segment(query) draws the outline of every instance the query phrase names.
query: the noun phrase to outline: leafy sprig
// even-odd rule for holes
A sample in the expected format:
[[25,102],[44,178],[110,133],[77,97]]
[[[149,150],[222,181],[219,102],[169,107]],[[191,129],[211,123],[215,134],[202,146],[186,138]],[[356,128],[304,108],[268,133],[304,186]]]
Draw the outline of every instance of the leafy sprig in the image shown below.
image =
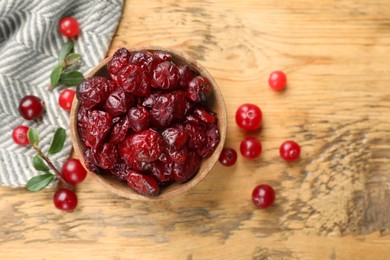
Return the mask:
[[76,86],[80,84],[84,79],[83,75],[78,69],[81,62],[81,58],[80,54],[74,53],[74,42],[70,40],[62,46],[59,52],[58,59],[58,64],[52,71],[50,76],[50,80],[51,84],[50,83],[49,90],[50,90],[60,85],[71,86]]
[[[35,128],[30,128],[27,135],[31,145],[38,152],[32,159],[33,167],[38,171],[42,172],[44,173],[30,179],[27,183],[27,189],[34,192],[39,191],[46,187],[57,178],[65,184],[63,185],[70,186],[70,185],[63,177],[61,173],[57,169],[49,158],[48,156],[55,154],[59,152],[63,149],[66,138],[66,133],[64,129],[60,128],[56,129],[51,142],[47,155],[44,154],[39,146],[40,139],[38,132]],[[54,173],[53,175],[52,170]]]

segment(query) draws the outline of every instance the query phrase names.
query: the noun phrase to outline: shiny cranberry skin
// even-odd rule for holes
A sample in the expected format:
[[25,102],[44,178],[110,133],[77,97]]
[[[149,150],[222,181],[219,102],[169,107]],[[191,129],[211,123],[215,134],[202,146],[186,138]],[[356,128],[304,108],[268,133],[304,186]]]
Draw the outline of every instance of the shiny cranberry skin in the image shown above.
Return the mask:
[[289,140],[284,142],[283,142],[279,149],[281,158],[282,158],[286,161],[294,161],[298,159],[299,158],[301,149],[299,145],[295,142],[291,140]]
[[178,67],[180,75],[180,84],[179,82],[180,87],[184,88],[188,88],[187,87],[190,81],[196,77],[196,73],[187,65],[184,64],[180,65]]
[[117,87],[114,82],[103,77],[96,76],[94,77],[85,79],[77,88],[77,96],[83,106],[90,110],[104,104],[104,103],[110,95],[112,91]]
[[24,97],[20,100],[19,107],[19,112],[22,117],[27,120],[33,120],[37,119],[42,116],[44,109],[44,105],[41,99],[37,97],[32,95],[29,95]]
[[127,182],[128,184],[133,190],[142,195],[149,196],[156,196],[160,193],[160,189],[158,183],[154,177],[146,175],[144,175],[134,171],[131,171],[127,177]]
[[187,141],[188,137],[187,133],[182,125],[177,125],[179,126],[168,128],[166,128],[162,133],[162,135],[167,145],[176,149],[179,149],[185,145]]
[[95,110],[90,113],[87,121],[85,127],[85,144],[90,147],[95,148],[96,148],[102,143],[104,139],[110,131],[111,125],[112,116],[109,114],[103,111],[102,111]]
[[123,182],[127,182],[127,178],[131,171],[131,170],[124,162],[120,162],[120,163],[115,164],[111,169],[107,170],[107,174],[108,174],[118,180]]
[[124,48],[121,48],[115,52],[112,59],[111,60],[107,65],[107,69],[112,79],[116,82],[117,82],[117,75],[120,70],[129,64],[129,60],[131,56],[131,54],[128,50]]
[[61,108],[66,111],[70,111],[72,106],[73,100],[76,93],[75,91],[68,89],[65,90],[61,92],[59,97],[58,102]]
[[130,109],[127,116],[129,120],[130,127],[136,132],[140,132],[149,128],[150,124],[150,114],[148,110],[141,106],[137,106],[139,107],[134,107]]
[[260,208],[267,208],[271,206],[274,202],[275,198],[275,194],[274,189],[270,186],[265,184],[261,184],[254,188],[252,192],[252,200],[255,205]]
[[201,161],[201,157],[194,152],[195,151],[190,151],[187,157],[187,160],[185,164],[181,164],[177,163],[175,164],[173,172],[173,176],[176,182],[181,183],[187,182],[188,181],[194,177],[198,171],[200,167]]
[[62,171],[62,175],[66,181],[70,183],[75,185],[82,182],[86,177],[87,173],[87,172],[78,159],[69,159],[63,164]]
[[130,128],[130,122],[128,117],[127,116],[123,118],[119,120],[120,121],[116,123],[112,129],[110,136],[110,143],[114,145],[115,145],[123,141],[125,138]]
[[71,211],[75,209],[77,207],[78,201],[76,194],[72,191],[68,189],[63,188],[56,191],[53,197],[53,201],[56,208],[62,210],[67,211]]
[[77,20],[75,18],[71,17],[63,17],[59,22],[59,30],[62,35],[66,37],[71,38],[79,35],[80,31],[79,24]]
[[195,116],[200,120],[200,122],[207,124],[211,124],[215,123],[216,119],[215,116],[210,113],[205,109],[201,107],[198,107],[194,109],[193,114]]
[[104,105],[104,110],[109,113],[114,117],[116,117],[125,114],[135,103],[135,99],[131,94],[126,92],[122,89],[121,88],[117,88],[110,94],[106,101]]
[[254,159],[260,156],[260,155],[262,151],[262,146],[259,140],[253,137],[247,137],[241,142],[240,147],[240,151],[243,156],[248,159]]
[[223,165],[228,167],[232,166],[236,163],[237,159],[237,154],[235,150],[231,148],[224,148],[221,153],[219,158],[219,162]]
[[188,87],[186,91],[186,97],[190,100],[194,102],[202,102],[206,101],[211,93],[212,89],[211,85],[207,78],[203,76],[198,76],[194,78],[188,83]]
[[16,127],[15,127],[12,133],[12,135],[13,141],[17,144],[21,146],[26,146],[30,144],[29,140],[28,139],[27,134],[29,130],[29,127],[25,126],[18,126]]
[[117,76],[117,80],[118,84],[124,91],[136,96],[146,96],[150,95],[151,91],[150,86],[150,81],[148,72],[143,68],[133,64],[129,64],[129,65],[120,70]]
[[270,74],[268,82],[270,87],[275,90],[278,91],[285,89],[287,80],[285,73],[281,71],[275,71]]
[[103,169],[109,169],[113,167],[119,160],[119,156],[117,148],[113,145],[109,143],[106,143],[96,148],[91,149],[92,155],[97,166]]
[[262,112],[258,106],[253,104],[247,104],[249,103],[241,105],[237,110],[236,113],[236,122],[239,127],[245,130],[250,131],[255,130],[259,128],[262,122]]
[[165,90],[173,90],[178,88],[180,79],[180,73],[178,68],[174,63],[170,61],[166,61],[159,64],[155,67],[152,73],[152,78],[151,83],[152,87]]

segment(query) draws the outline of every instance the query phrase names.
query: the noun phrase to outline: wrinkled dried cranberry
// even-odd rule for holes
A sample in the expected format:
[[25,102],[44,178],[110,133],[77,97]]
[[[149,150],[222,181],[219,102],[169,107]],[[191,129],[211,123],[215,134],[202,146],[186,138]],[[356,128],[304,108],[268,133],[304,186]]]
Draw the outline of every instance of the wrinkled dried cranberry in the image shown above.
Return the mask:
[[155,51],[154,50],[153,55],[159,58],[162,62],[167,61],[172,61],[172,56],[168,53],[161,51]]
[[149,108],[152,108],[157,98],[162,95],[162,92],[158,91],[154,91],[156,92],[153,92],[147,97],[143,100],[142,106]]
[[149,51],[140,51],[138,52],[133,52],[131,55],[129,63],[132,64],[136,65],[144,69],[149,73],[150,73],[157,64],[163,62],[160,58]]
[[121,119],[120,120],[117,124],[116,123],[112,129],[110,136],[110,143],[114,145],[115,145],[123,141],[126,136],[128,131],[130,128],[130,122],[128,118],[129,117],[125,117]]
[[162,135],[164,139],[168,146],[173,147],[176,149],[179,149],[184,146],[187,141],[188,136],[187,133],[182,125],[177,126],[165,129],[162,133]]
[[196,115],[200,120],[202,122],[206,124],[213,124],[215,121],[215,116],[210,113],[203,108],[199,107],[193,111],[194,115]]
[[83,154],[85,161],[86,167],[89,171],[100,174],[102,170],[97,166],[96,167],[96,162],[92,154],[91,148],[88,148],[84,150]]
[[206,131],[206,129],[200,125],[196,124],[193,122],[189,122],[185,124],[185,129],[188,135],[188,145],[190,149],[196,149],[201,148],[206,145],[205,144],[207,140]]
[[174,98],[172,94],[168,93],[167,94],[163,94],[157,97],[152,107],[151,114],[151,118],[152,122],[155,127],[160,128],[165,127],[171,124],[173,120],[173,115],[175,107]]
[[127,182],[129,186],[130,187],[135,191],[140,194],[148,196],[156,196],[160,193],[160,189],[157,182],[155,178],[151,176],[145,175],[139,173],[131,170],[127,178]]
[[150,171],[151,173],[157,180],[160,185],[165,186],[173,182],[173,172],[174,162],[170,161],[165,163],[158,161],[154,163]]
[[119,160],[118,153],[116,146],[109,143],[106,143],[101,146],[98,147],[91,150],[92,154],[93,157],[96,163],[96,165],[103,169],[109,169],[113,167],[118,161]]
[[107,99],[104,105],[104,110],[109,113],[114,117],[116,117],[124,114],[128,111],[130,107],[134,105],[135,101],[134,97],[129,93],[125,92],[122,88],[118,88],[117,89],[113,91]]
[[112,126],[118,123],[122,118],[123,117],[118,117],[120,116],[112,118],[111,123]]
[[202,76],[197,76],[188,83],[188,87],[186,91],[186,97],[190,100],[194,102],[202,102],[206,101],[212,90],[211,84],[210,83],[207,78],[206,78]]
[[118,85],[126,92],[128,92],[136,96],[147,96],[151,93],[149,76],[148,72],[144,69],[134,64],[130,64],[119,71],[117,75],[118,79]]
[[197,147],[199,148],[195,151],[203,158],[206,158],[210,156],[214,151],[219,143],[220,139],[219,131],[217,125],[213,124],[211,128],[207,130],[205,135],[206,137],[206,141],[202,147]]
[[173,119],[176,121],[181,121],[185,119],[185,115],[187,103],[187,100],[185,96],[185,92],[183,91],[175,91],[171,93],[173,96],[174,102]]
[[86,108],[84,106],[80,106],[77,116],[77,123],[78,131],[81,139],[85,144],[86,129],[88,122],[89,115],[90,111]]
[[94,148],[98,147],[103,141],[104,137],[105,138],[109,131],[111,126],[111,122],[112,118],[111,115],[103,111],[94,110],[90,114],[86,123],[85,132],[85,145]]
[[103,77],[96,76],[94,77],[85,79],[77,88],[77,96],[83,106],[90,110],[98,106],[103,104],[109,96],[112,91],[117,87],[114,82]]
[[167,150],[169,156],[171,160],[178,163],[185,164],[187,159],[188,153],[188,148],[185,146],[179,149],[176,149],[172,147],[169,147]]
[[150,114],[148,110],[141,106],[137,106],[139,107],[134,107],[130,109],[127,116],[129,120],[130,124],[130,126],[135,132],[139,132],[148,129],[150,125]]
[[187,65],[183,64],[178,66],[180,75],[180,84],[179,82],[180,87],[185,88],[187,88],[188,85],[191,80],[196,77],[196,73]]
[[131,170],[124,162],[120,162],[116,164],[113,167],[105,172],[108,172],[106,173],[117,179],[120,181],[127,182],[127,178],[131,171]]
[[180,75],[179,70],[175,64],[173,62],[169,61],[165,61],[157,65],[154,69],[151,74],[152,75],[151,84],[152,87],[165,90],[172,90],[177,89],[179,85]]
[[163,138],[159,133],[151,129],[138,133],[134,134],[125,138],[123,142],[119,144],[119,152],[123,160],[130,165],[133,163],[133,159],[139,162],[151,162],[156,161],[164,150]]
[[127,49],[123,48],[121,48],[115,52],[112,59],[107,65],[107,69],[112,79],[116,82],[117,82],[117,75],[120,70],[129,64],[129,61],[131,54]]
[[201,157],[194,152],[195,151],[190,151],[188,155],[187,160],[185,165],[176,163],[174,169],[173,174],[175,181],[179,183],[183,183],[188,181],[195,176],[195,175],[199,169],[201,161]]

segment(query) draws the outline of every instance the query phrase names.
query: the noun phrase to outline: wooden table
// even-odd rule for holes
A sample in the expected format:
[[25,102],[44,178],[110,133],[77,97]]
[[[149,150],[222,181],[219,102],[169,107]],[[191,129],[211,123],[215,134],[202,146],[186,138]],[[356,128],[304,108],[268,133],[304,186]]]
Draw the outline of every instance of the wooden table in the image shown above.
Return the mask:
[[[263,153],[259,159],[251,161],[239,157],[237,165],[229,169],[217,164],[210,176],[188,193],[170,201],[147,203],[126,200],[109,193],[89,178],[78,187],[79,205],[77,211],[67,214],[56,210],[52,204],[52,191],[30,193],[24,190],[0,189],[0,259],[389,259],[390,255],[390,113],[390,2],[385,0],[369,1],[356,0],[284,1],[189,0],[181,1],[148,0],[144,1],[126,1],[123,16],[110,48],[109,55],[121,46],[158,45],[175,48],[199,60],[214,76],[223,92],[228,111],[228,132],[227,145],[237,149],[244,136],[252,135],[262,139]],[[254,102],[263,110],[264,120],[262,130],[248,134],[238,129],[234,119],[236,107],[245,102]],[[251,203],[251,190],[259,183],[268,183],[276,189],[277,197],[275,205],[267,210],[256,209]],[[294,139],[303,146],[300,162],[288,164],[279,159],[278,147],[286,139]],[[272,70],[284,70],[288,77],[288,89],[281,93],[272,91],[266,83]]]

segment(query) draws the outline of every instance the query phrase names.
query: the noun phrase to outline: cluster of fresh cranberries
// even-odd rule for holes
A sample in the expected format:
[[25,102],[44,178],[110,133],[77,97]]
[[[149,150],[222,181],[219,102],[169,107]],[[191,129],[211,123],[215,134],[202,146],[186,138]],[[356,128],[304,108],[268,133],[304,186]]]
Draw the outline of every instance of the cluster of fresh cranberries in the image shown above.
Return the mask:
[[210,82],[197,71],[176,59],[170,53],[159,51],[137,51],[131,52],[123,47],[115,52],[112,59],[107,65],[108,77],[95,76],[87,79],[78,86],[77,95],[81,105],[78,112],[78,131],[85,146],[84,157],[88,168],[94,172],[110,176],[125,183],[137,193],[148,196],[154,196],[159,194],[162,188],[174,183],[185,183],[195,176],[200,166],[202,159],[210,156],[214,151],[220,140],[216,114],[207,109],[207,101],[212,89]]
[[[256,130],[260,128],[262,121],[262,111],[257,105],[251,104],[243,104],[236,110],[236,123],[242,130],[251,131]],[[252,200],[255,205],[261,208],[266,208],[272,205],[275,199],[275,193],[272,187],[265,184],[256,186],[252,193]],[[245,159],[254,159],[260,156],[262,151],[262,146],[260,141],[254,137],[247,137],[240,143],[240,152]],[[279,150],[280,155],[284,160],[289,162],[298,159],[300,152],[300,146],[294,141],[289,140],[282,143]],[[269,86],[273,89],[277,91],[283,90],[285,88],[287,79],[285,74],[279,70],[271,73],[269,80]],[[237,154],[235,150],[231,148],[224,148],[219,158],[220,163],[226,166],[230,166],[234,165],[237,159]]]

